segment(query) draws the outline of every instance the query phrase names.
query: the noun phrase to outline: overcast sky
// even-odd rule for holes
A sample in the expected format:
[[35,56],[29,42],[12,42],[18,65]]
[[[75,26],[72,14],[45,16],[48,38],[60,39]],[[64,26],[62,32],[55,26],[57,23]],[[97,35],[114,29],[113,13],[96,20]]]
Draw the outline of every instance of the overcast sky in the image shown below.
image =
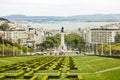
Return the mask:
[[79,15],[96,14],[115,14],[120,13],[120,0],[0,0],[0,16],[2,16],[14,14],[19,14],[34,16],[64,16]]

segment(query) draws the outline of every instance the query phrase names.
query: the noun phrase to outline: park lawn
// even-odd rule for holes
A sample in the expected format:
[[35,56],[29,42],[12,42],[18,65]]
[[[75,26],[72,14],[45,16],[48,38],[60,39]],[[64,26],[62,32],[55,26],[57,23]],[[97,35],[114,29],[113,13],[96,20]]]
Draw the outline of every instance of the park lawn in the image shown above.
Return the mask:
[[[101,57],[97,56],[71,56],[73,60],[78,67],[78,69],[76,70],[71,70],[71,73],[74,74],[74,73],[78,74],[82,74],[82,75],[84,79],[85,80],[120,80],[120,67],[119,69],[120,65],[120,59],[116,58]],[[22,56],[20,57],[0,57],[0,66],[11,64],[19,62],[25,62],[29,60],[36,60],[37,58],[41,59],[39,60],[43,62],[48,59],[44,59],[45,58],[49,57],[51,59],[54,57],[52,56]],[[57,70],[53,70],[54,65],[58,63],[60,59],[56,60],[58,61],[55,61],[53,65],[47,70],[40,70],[37,72],[33,74],[38,75],[38,80],[40,80],[46,75],[52,74],[56,74]],[[68,57],[66,57],[64,67],[62,69],[61,77],[58,79],[49,79],[52,80],[67,80],[66,75],[68,61]],[[4,72],[4,74],[9,73],[19,72],[19,70],[11,70]],[[18,78],[19,79],[25,80],[27,79],[23,79],[23,74],[22,77]],[[98,71],[103,71],[105,72],[100,72]],[[105,71],[103,70],[107,70],[109,71]],[[46,61],[48,62],[50,60]],[[9,79],[4,79],[7,80]],[[110,70],[108,69],[112,69]],[[116,68],[117,67],[119,68]],[[114,69],[115,68],[117,69]]]
[[86,74],[82,74],[84,79],[85,80],[120,80],[120,67],[119,69],[113,70],[108,71],[100,73],[94,73]]
[[42,56],[22,56],[18,57],[0,57],[0,66],[8,65],[11,64],[19,62],[24,62],[29,60],[33,60],[40,57],[44,57]]
[[119,67],[120,65],[120,59],[112,58],[103,57],[95,56],[73,56],[75,57],[71,57],[73,58],[75,63],[78,67],[78,70],[74,70],[73,72],[82,73],[92,73],[97,72],[102,70],[111,69],[109,68]]

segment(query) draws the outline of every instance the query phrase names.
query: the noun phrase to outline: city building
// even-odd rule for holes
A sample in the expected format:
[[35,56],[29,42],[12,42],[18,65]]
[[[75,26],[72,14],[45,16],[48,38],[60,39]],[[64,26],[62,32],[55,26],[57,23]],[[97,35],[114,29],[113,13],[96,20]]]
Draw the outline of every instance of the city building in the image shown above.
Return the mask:
[[26,31],[27,30],[20,29],[17,29],[13,30],[9,30],[5,31],[5,37],[7,40],[11,40],[13,42],[19,42],[19,40],[21,45],[26,45],[26,40],[28,39],[28,35]]
[[106,24],[108,25],[98,27],[96,28],[91,28],[90,31],[87,31],[88,35],[88,39],[87,39],[89,43],[94,44],[98,44],[107,43],[111,43],[109,42],[114,43],[115,41],[115,37],[117,33],[120,33],[120,24]]

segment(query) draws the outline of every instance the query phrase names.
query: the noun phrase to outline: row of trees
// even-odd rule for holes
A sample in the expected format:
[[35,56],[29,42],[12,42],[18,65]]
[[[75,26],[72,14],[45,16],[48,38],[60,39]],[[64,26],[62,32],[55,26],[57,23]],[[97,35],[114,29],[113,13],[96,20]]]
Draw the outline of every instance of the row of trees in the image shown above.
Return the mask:
[[[81,37],[77,34],[67,34],[69,35],[65,35],[65,43],[69,49],[70,46],[72,49],[76,49],[80,51],[81,53],[81,50],[85,50],[83,49],[84,47],[84,41],[82,37]],[[61,35],[59,34],[58,34],[54,36],[47,37],[45,42],[40,44],[41,45],[37,45],[41,47],[40,48],[42,51],[47,49],[51,49],[58,48],[60,44],[61,39]]]
[[[12,43],[11,41],[4,39],[3,40],[0,36],[0,55],[1,55],[5,56],[3,55],[10,56],[21,55],[21,53],[24,54],[28,52],[29,51],[31,51],[29,50],[31,49],[26,46],[22,46],[18,43]],[[4,45],[3,43],[4,41]]]
[[[115,37],[115,42],[113,43],[106,43],[102,44],[98,47],[98,51],[100,55],[103,53],[103,55],[116,55],[120,55],[120,34],[118,32]],[[110,54],[110,53],[111,53],[112,54]]]
[[1,55],[5,56],[4,55],[8,56],[12,56],[13,54],[13,56],[17,55],[21,55],[21,53],[26,53],[27,51],[31,51],[29,50],[31,49],[26,46],[21,46],[18,41],[18,43],[12,43],[11,41],[4,39],[5,35],[5,31],[10,28],[9,27],[8,23],[2,23],[4,24],[0,25],[0,30],[4,31],[3,32],[0,36],[0,55]]

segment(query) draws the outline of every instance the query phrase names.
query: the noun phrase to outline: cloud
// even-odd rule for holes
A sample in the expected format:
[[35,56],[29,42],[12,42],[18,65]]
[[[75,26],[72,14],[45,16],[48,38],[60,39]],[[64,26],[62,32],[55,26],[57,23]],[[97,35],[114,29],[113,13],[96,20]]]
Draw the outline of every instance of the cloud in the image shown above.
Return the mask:
[[44,16],[49,15],[53,15],[51,16],[55,15],[62,16],[77,15],[84,14],[89,14],[104,13],[104,14],[109,13],[120,13],[120,4],[119,6],[120,0],[1,0],[0,3],[1,10],[0,11],[0,16],[5,15],[13,14],[20,13],[18,14],[34,15]]

